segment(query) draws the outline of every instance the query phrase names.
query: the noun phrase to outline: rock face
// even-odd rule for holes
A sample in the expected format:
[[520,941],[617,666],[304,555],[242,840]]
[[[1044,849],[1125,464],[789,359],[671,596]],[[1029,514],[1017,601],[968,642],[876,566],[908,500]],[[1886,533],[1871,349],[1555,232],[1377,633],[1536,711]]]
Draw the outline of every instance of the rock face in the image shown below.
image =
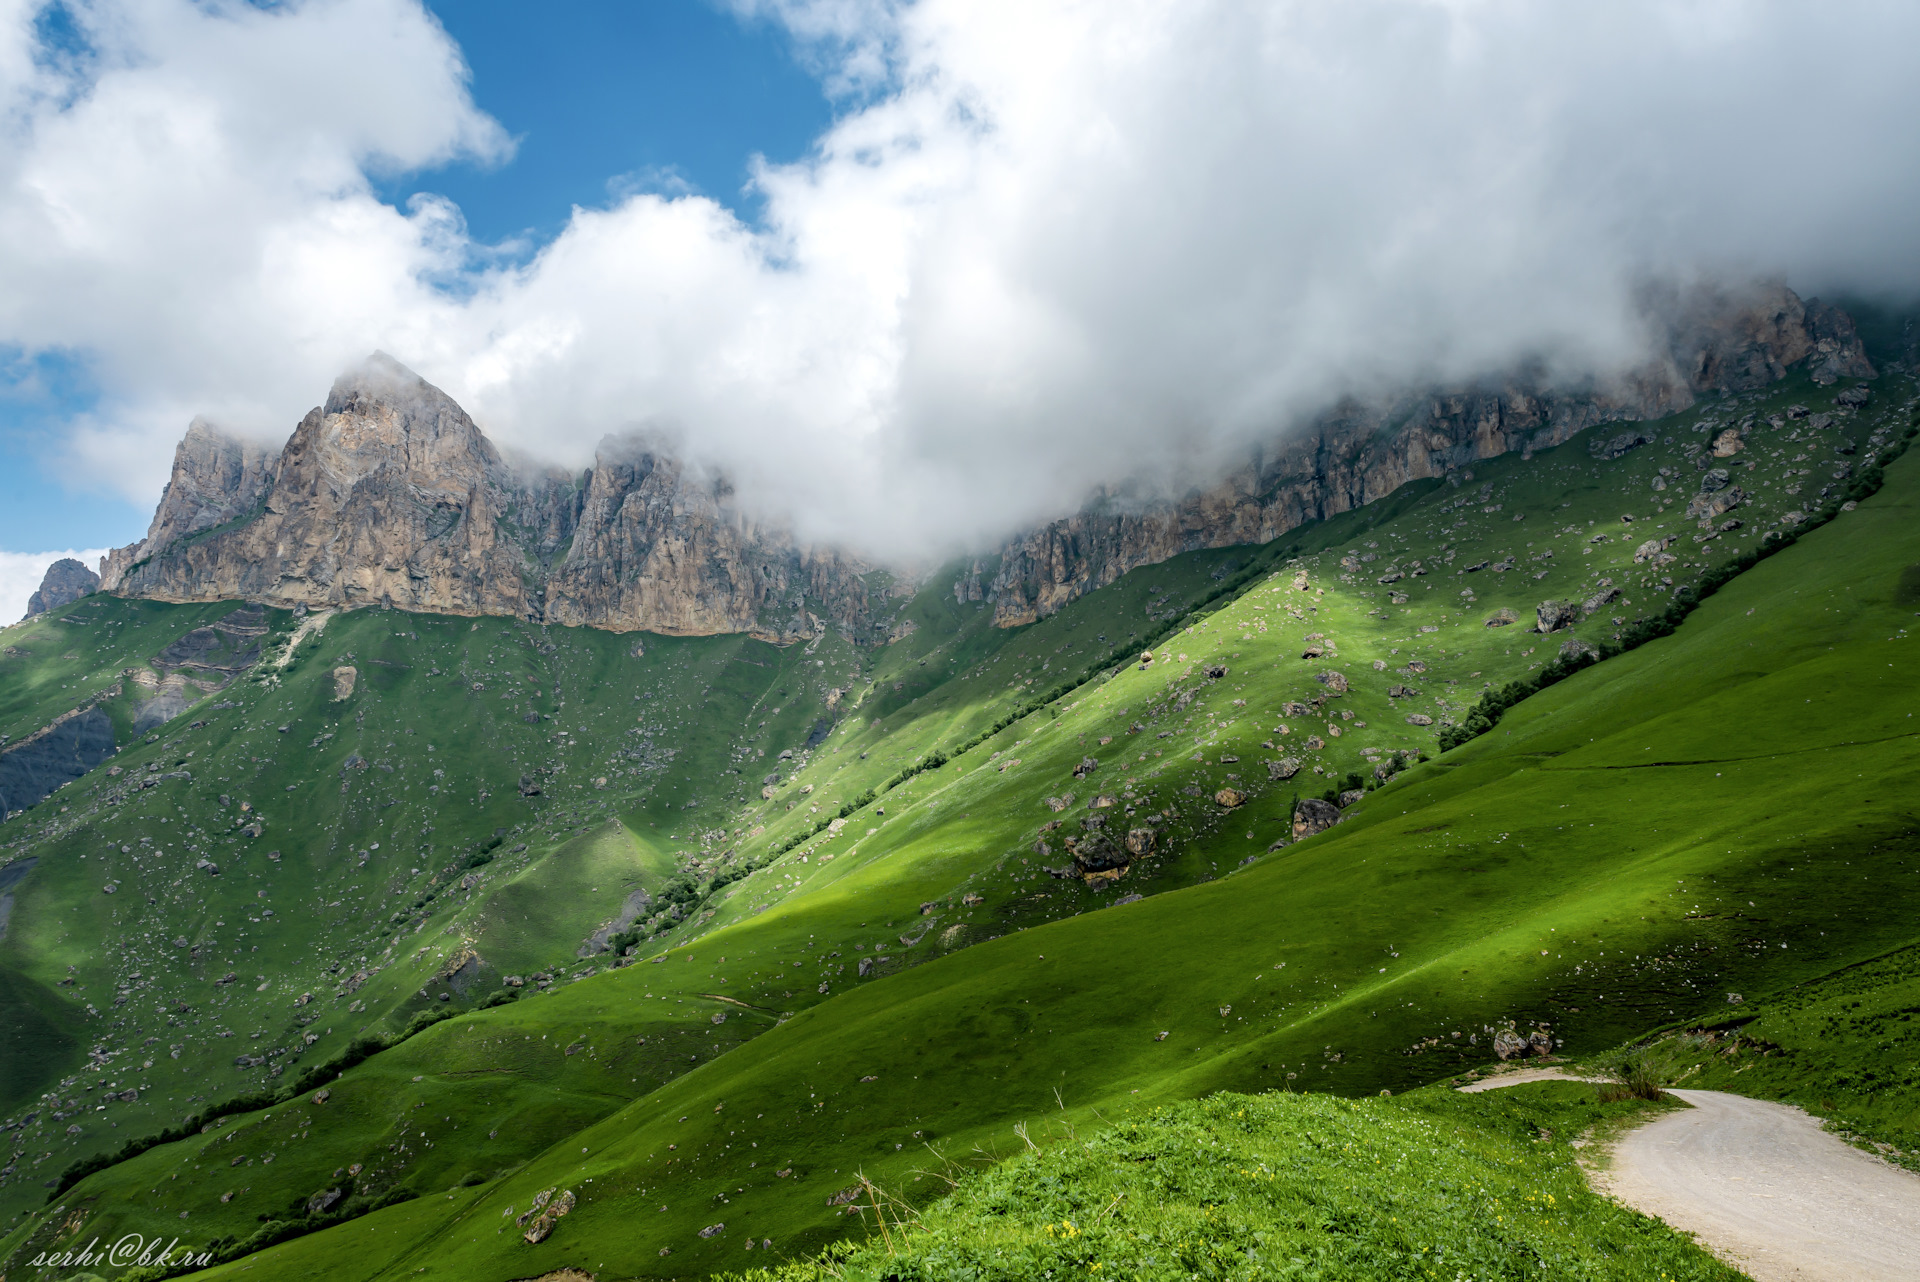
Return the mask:
[[725,483],[695,476],[633,442],[609,442],[583,477],[517,468],[506,461],[453,400],[389,358],[379,355],[336,383],[325,404],[308,414],[276,457],[196,421],[177,451],[173,476],[145,540],[103,561],[104,587],[128,595],[180,601],[241,598],[277,605],[347,607],[376,604],[462,615],[510,615],[542,621],[687,635],[742,631],[779,641],[817,637],[831,625],[863,641],[887,634],[898,597],[874,568],[838,554],[804,549],[732,508]]
[[[735,507],[725,479],[700,473],[634,439],[604,442],[591,469],[578,476],[511,466],[451,399],[383,355],[338,382],[278,454],[232,439],[197,420],[176,452],[174,473],[145,540],[102,561],[102,588],[128,595],[185,601],[240,598],[278,605],[348,607],[368,604],[686,635],[741,631],[776,642],[815,638],[829,628],[873,644],[911,631],[896,609],[920,584],[831,549],[811,548]],[[1123,487],[1095,494],[1080,512],[1020,535],[961,572],[955,599],[991,603],[997,625],[1026,625],[1135,569],[1196,549],[1259,543],[1379,499],[1411,481],[1445,476],[1484,458],[1551,447],[1596,424],[1651,418],[1685,409],[1703,392],[1760,388],[1802,361],[1820,383],[1875,375],[1847,314],[1775,284],[1730,295],[1709,290],[1648,300],[1667,338],[1649,365],[1585,389],[1547,390],[1543,375],[1523,374],[1450,391],[1338,406],[1304,429],[1254,451],[1218,484],[1173,499]],[[1607,458],[1650,439],[1636,428],[1594,443]]]
[[99,588],[102,579],[80,562],[71,558],[61,558],[50,565],[39,588],[30,598],[27,609],[28,616],[39,614],[70,603],[91,594]]
[[115,752],[114,722],[104,709],[95,704],[65,713],[39,731],[0,751],[0,818],[38,803],[64,784],[80,778]]
[[[1713,291],[1656,302],[1666,319],[1667,351],[1651,365],[1584,392],[1552,392],[1528,377],[1371,406],[1345,404],[1288,440],[1256,452],[1223,482],[1170,502],[1142,502],[1123,492],[1098,493],[1082,512],[1014,539],[1001,548],[999,569],[988,584],[973,583],[970,599],[992,600],[996,621],[1008,627],[1035,621],[1132,570],[1187,551],[1269,541],[1308,521],[1325,519],[1381,498],[1409,481],[1438,476],[1504,453],[1549,448],[1598,423],[1656,417],[1688,408],[1702,392],[1760,388],[1783,377],[1789,366],[1805,361],[1817,382],[1874,376],[1851,319],[1837,307],[1802,299],[1783,286],[1769,286],[1732,296]],[[1629,431],[1595,444],[1609,458],[1651,438]]]

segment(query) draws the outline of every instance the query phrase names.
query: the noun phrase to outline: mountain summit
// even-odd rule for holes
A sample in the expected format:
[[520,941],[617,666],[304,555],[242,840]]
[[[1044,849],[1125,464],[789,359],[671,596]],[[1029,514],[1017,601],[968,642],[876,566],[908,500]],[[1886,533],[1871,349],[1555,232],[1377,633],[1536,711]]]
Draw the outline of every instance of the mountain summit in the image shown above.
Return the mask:
[[725,484],[696,481],[669,458],[609,441],[583,477],[510,465],[454,400],[388,356],[378,353],[336,382],[325,403],[305,416],[277,458],[196,420],[176,451],[173,474],[145,541],[111,553],[102,566],[107,590],[176,602],[242,598],[283,606],[348,607],[376,604],[453,614],[495,615],[670,634],[744,632],[780,641],[817,635],[829,621],[853,633],[870,632],[886,596],[871,600],[862,576],[872,568],[835,555],[817,555],[745,519],[728,504]]

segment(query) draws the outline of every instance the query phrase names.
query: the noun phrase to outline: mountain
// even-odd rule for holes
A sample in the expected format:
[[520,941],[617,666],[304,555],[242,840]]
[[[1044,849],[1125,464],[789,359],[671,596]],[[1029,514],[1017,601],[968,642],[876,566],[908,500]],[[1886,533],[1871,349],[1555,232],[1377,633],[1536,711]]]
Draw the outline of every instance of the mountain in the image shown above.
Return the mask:
[[[805,547],[732,505],[725,478],[702,477],[636,442],[607,442],[583,477],[508,464],[452,399],[382,355],[336,384],[325,405],[307,415],[277,459],[196,420],[176,452],[174,472],[145,541],[106,557],[101,572],[107,590],[177,602],[242,597],[279,605],[336,606],[371,604],[680,635],[743,632],[775,641],[810,638],[828,625],[863,643],[887,638],[920,576],[827,549]],[[1551,390],[1538,374],[1460,390],[1341,405],[1300,431],[1278,438],[1213,486],[1175,499],[1134,495],[1125,487],[1093,496],[1084,510],[1015,537],[963,569],[952,585],[958,601],[990,603],[998,627],[1028,624],[1129,571],[1192,550],[1261,543],[1380,499],[1404,486],[1509,453],[1548,449],[1599,423],[1647,419],[1687,409],[1702,395],[1763,389],[1798,364],[1819,387],[1876,373],[1848,314],[1777,285],[1728,294],[1706,291],[1664,303],[1665,351],[1652,363],[1581,391]]]
[[738,632],[780,641],[812,638],[831,623],[854,637],[882,635],[900,599],[868,566],[840,555],[805,548],[733,508],[724,483],[694,477],[671,459],[609,442],[585,477],[510,465],[451,398],[383,355],[337,381],[324,405],[307,414],[277,457],[196,421],[176,451],[173,474],[144,541],[111,553],[101,566],[105,590],[159,600],[192,601],[244,598],[279,606],[343,608],[372,604],[473,616],[501,616],[680,636]]
[[50,565],[40,586],[30,598],[27,609],[28,616],[45,612],[70,603],[90,594],[100,588],[101,578],[82,563],[72,558],[61,558]]
[[[1874,960],[1915,944],[1907,623],[1915,607],[1916,379],[1897,359],[1859,385],[1815,347],[1779,374],[1749,351],[1755,387],[1469,459],[1261,543],[1173,552],[1012,627],[958,564],[899,592],[862,638],[828,620],[787,644],[746,630],[640,635],[554,621],[549,591],[579,540],[521,579],[539,612],[362,608],[99,593],[0,632],[0,778],[13,754],[36,792],[0,832],[0,1273],[53,1278],[59,1251],[161,1232],[224,1259],[207,1277],[478,1279],[696,1277],[795,1260],[866,1236],[875,1204],[914,1220],[955,1179],[970,1191],[908,1234],[943,1251],[999,1250],[1020,1234],[1057,1274],[1073,1244],[1035,1229],[1042,1204],[992,1209],[1033,1168],[996,1165],[1022,1151],[1156,1154],[1156,1171],[1204,1173],[1231,1142],[1343,1192],[1309,1218],[1235,1201],[1249,1233],[1397,1268],[1411,1259],[1374,1192],[1462,1232],[1447,1248],[1511,1262],[1515,1238],[1450,1211],[1435,1189],[1579,1185],[1565,1140],[1594,1121],[1572,1105],[1456,1106],[1422,1089],[1512,1054],[1592,1055],[1663,1029],[1711,1030],[1836,975],[1854,1002]],[[195,479],[142,575],[249,574],[234,538],[278,520],[289,583],[389,536],[357,525],[387,511],[438,592],[469,583],[402,506],[411,459],[437,448],[511,496],[531,489],[425,385],[360,372],[328,398],[344,455],[392,418],[355,471],[315,429],[251,472],[244,448],[196,445]],[[1590,1251],[1595,1277],[1726,1277],[1685,1239],[1569,1201],[1596,1231],[1527,1239],[1532,1251]],[[1914,1095],[1889,1059],[1855,1132],[1901,1146]],[[1809,1109],[1831,1116],[1866,1087],[1794,1061]],[[1080,1209],[1066,1171],[1045,1216],[1083,1225],[1147,1172]],[[1338,1123],[1343,1142],[1401,1163],[1394,1176],[1297,1137]],[[1888,1054],[1812,1031],[1818,1051],[1851,1069]],[[855,1255],[847,1277],[901,1272],[896,1240]],[[492,553],[538,566],[542,540],[500,537]],[[1100,1222],[1150,1231],[1124,1198]],[[606,480],[609,497],[671,469]]]

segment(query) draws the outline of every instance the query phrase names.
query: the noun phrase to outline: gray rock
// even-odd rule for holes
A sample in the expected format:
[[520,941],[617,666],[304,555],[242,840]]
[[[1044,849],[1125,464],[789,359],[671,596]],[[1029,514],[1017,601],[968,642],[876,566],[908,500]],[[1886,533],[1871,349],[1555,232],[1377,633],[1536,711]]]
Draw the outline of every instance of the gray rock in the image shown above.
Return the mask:
[[1343,810],[1353,805],[1365,797],[1365,788],[1342,791],[1336,804]]
[[80,599],[99,589],[100,577],[76,559],[62,558],[52,563],[47,570],[39,588],[30,598],[27,609],[28,616],[46,612]]
[[1560,646],[1559,655],[1563,658],[1575,658],[1585,655],[1598,656],[1600,652],[1597,647],[1586,641],[1576,638],[1570,638]]
[[1324,831],[1341,822],[1342,817],[1338,807],[1320,798],[1306,798],[1297,803],[1293,814],[1292,829],[1293,840],[1299,841]]
[[1511,609],[1503,607],[1496,611],[1485,620],[1485,627],[1501,627],[1510,625],[1517,622],[1517,617]]
[[1704,472],[1700,479],[1699,488],[1702,493],[1709,493],[1723,488],[1730,483],[1730,474],[1728,470],[1723,468],[1714,468]]
[[1408,724],[1425,727],[1434,724],[1434,719],[1430,716],[1423,714],[1416,713],[1408,715],[1405,719]]
[[1586,614],[1594,613],[1621,597],[1621,591],[1616,587],[1607,587],[1598,592],[1583,603],[1582,608]]
[[1597,460],[1610,460],[1620,457],[1639,446],[1652,443],[1655,438],[1644,429],[1636,429],[1617,434],[1609,438],[1596,438],[1589,447],[1591,455]]
[[1836,404],[1846,408],[1855,409],[1864,408],[1872,400],[1872,389],[1862,382],[1851,388],[1842,391],[1835,396]]
[[1578,605],[1572,602],[1550,601],[1541,602],[1536,608],[1537,623],[1536,628],[1539,633],[1548,634],[1573,624],[1580,617]]
[[1270,781],[1279,781],[1289,779],[1296,775],[1301,768],[1301,763],[1298,759],[1290,758],[1270,760],[1266,763]]

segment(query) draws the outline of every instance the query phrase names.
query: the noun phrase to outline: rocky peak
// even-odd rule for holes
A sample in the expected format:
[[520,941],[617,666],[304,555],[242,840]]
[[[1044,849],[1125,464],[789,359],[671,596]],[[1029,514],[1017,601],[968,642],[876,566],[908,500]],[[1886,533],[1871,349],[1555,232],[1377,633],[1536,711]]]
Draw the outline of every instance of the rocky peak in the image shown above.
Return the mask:
[[302,483],[326,486],[340,502],[367,477],[384,472],[438,492],[465,491],[474,485],[507,480],[499,453],[454,400],[384,353],[377,353],[335,382],[324,405],[311,412],[296,430],[282,455],[288,466],[302,470]]
[[277,454],[269,448],[228,435],[204,419],[193,419],[175,452],[172,473],[145,538],[140,543],[112,551],[101,563],[100,577],[105,590],[117,590],[130,566],[191,536],[234,520],[257,506],[272,483]]
[[[725,479],[696,474],[638,441],[608,441],[582,476],[509,463],[453,399],[382,353],[336,381],[325,403],[303,418],[259,486],[224,463],[240,446],[202,426],[176,455],[175,476],[147,541],[111,555],[117,591],[178,601],[240,598],[276,604],[345,607],[373,604],[460,614],[507,615],[579,625],[680,634],[746,632],[774,640],[811,639],[831,625],[852,636],[885,635],[897,601],[867,583],[872,567],[836,553],[811,550],[735,508]],[[236,512],[252,514],[229,529],[214,529]]]
[[99,588],[101,579],[81,562],[72,558],[61,558],[50,565],[39,588],[30,598],[27,609],[29,617],[70,603],[91,594]]

